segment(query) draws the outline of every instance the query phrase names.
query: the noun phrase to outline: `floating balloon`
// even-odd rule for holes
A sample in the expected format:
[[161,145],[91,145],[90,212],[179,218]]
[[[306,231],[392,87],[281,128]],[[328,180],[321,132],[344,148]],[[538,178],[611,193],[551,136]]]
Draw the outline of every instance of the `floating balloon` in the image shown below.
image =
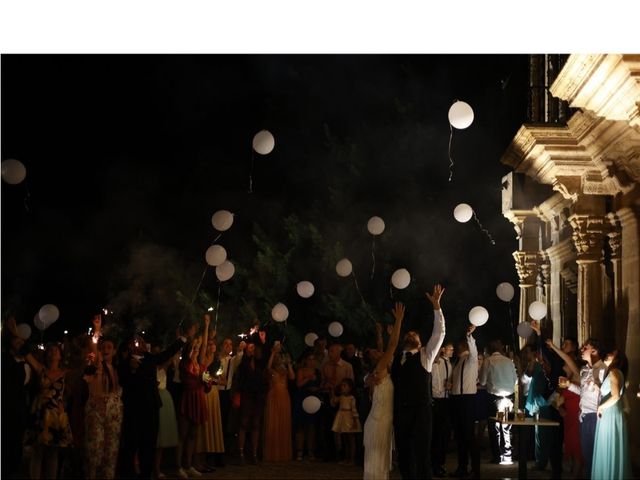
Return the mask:
[[332,322],[328,327],[329,334],[334,337],[339,337],[342,335],[343,331],[343,327],[341,323],[336,321],[337,322]]
[[227,257],[227,253],[223,246],[217,245],[211,245],[207,250],[205,254],[206,261],[208,265],[216,267],[221,264],[225,261]]
[[336,265],[336,271],[338,275],[342,277],[346,277],[352,273],[352,265],[350,261],[346,258],[342,258]]
[[498,285],[496,289],[496,293],[499,299],[505,302],[510,302],[513,298],[515,293],[514,288],[509,282],[503,282]]
[[476,326],[481,326],[487,323],[489,316],[489,312],[484,307],[480,306],[474,306],[469,312],[469,319],[470,323]]
[[465,203],[461,203],[455,207],[454,212],[454,217],[458,222],[462,223],[466,223],[472,218],[473,214],[473,209],[469,205]]
[[254,150],[258,153],[262,155],[266,155],[270,153],[273,149],[275,145],[275,140],[272,134],[267,130],[262,130],[254,136],[252,144]]
[[528,322],[522,322],[518,324],[517,328],[517,332],[519,336],[526,339],[527,338],[533,333],[533,329],[532,328]]
[[233,264],[229,260],[225,260],[222,264],[216,266],[216,276],[219,281],[223,282],[228,280],[233,277],[235,272],[235,268]]
[[44,331],[51,324],[47,324],[41,319],[40,318],[38,312],[34,317],[34,324],[40,331]]
[[409,271],[403,268],[395,271],[391,278],[391,282],[395,288],[399,289],[403,289],[407,287],[410,283],[410,276]]
[[315,333],[311,332],[305,335],[304,340],[306,345],[310,347],[313,347],[315,342],[318,337],[319,336]]
[[17,160],[13,159],[10,159],[2,161],[1,166],[1,177],[6,183],[15,185],[21,183],[25,179],[26,175],[26,168],[23,163]]
[[315,290],[314,286],[311,282],[307,281],[302,281],[297,284],[296,289],[298,294],[303,298],[309,298],[313,295]]
[[473,110],[470,105],[465,102],[461,101],[456,101],[450,108],[448,113],[448,117],[450,124],[454,127],[458,129],[464,129],[470,126],[474,119],[474,115]]
[[531,318],[535,320],[541,320],[546,316],[547,312],[547,307],[543,302],[539,301],[533,301],[529,306],[528,311]]
[[215,229],[221,232],[228,230],[232,226],[234,218],[232,213],[226,210],[218,210],[212,217],[212,223]]
[[19,337],[26,341],[31,335],[31,328],[28,324],[22,323],[17,325],[16,329]]
[[385,228],[385,224],[382,218],[378,217],[379,216],[374,216],[369,219],[367,226],[368,231],[373,235],[378,235],[382,234]]
[[321,402],[319,398],[315,396],[308,396],[303,400],[302,405],[304,411],[309,414],[314,414],[318,412],[321,406]]
[[282,303],[277,303],[273,308],[271,313],[273,319],[277,322],[282,322],[286,321],[289,315],[288,307]]
[[47,304],[42,306],[38,313],[38,316],[47,327],[54,323],[59,317],[59,310],[55,305],[51,304]]

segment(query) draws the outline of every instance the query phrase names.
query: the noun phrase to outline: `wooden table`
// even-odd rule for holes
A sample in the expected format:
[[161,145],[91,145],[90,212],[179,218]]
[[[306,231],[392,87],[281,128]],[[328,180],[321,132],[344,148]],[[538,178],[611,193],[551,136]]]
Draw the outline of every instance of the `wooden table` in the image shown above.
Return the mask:
[[490,417],[490,419],[498,423],[512,425],[518,428],[519,442],[518,479],[527,479],[528,437],[523,427],[533,427],[537,426],[546,427],[559,427],[560,423],[559,422],[542,418],[536,420],[530,417],[523,420],[510,419],[500,420],[496,417]]

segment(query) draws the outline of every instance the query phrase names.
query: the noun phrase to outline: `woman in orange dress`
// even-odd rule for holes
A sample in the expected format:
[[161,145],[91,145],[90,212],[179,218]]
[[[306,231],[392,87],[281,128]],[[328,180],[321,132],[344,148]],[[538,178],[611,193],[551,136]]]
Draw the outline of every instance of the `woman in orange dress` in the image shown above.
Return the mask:
[[281,343],[276,342],[271,353],[268,363],[267,372],[269,383],[269,388],[266,399],[264,427],[264,437],[263,460],[277,462],[292,460],[291,402],[288,390],[288,380],[295,380],[295,374],[292,368],[290,358],[281,354]]

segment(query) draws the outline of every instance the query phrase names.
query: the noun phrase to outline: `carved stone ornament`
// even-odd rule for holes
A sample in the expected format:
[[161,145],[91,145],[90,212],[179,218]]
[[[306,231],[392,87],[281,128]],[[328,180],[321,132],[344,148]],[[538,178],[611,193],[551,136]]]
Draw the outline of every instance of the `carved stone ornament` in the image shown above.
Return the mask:
[[540,262],[539,254],[537,252],[515,251],[513,255],[516,265],[516,269],[519,277],[520,285],[524,286],[526,285],[535,286],[538,269],[538,266]]
[[590,260],[599,261],[602,257],[602,253],[604,234],[610,230],[604,218],[587,215],[572,215],[569,220],[573,229],[573,241],[576,248],[578,260]]

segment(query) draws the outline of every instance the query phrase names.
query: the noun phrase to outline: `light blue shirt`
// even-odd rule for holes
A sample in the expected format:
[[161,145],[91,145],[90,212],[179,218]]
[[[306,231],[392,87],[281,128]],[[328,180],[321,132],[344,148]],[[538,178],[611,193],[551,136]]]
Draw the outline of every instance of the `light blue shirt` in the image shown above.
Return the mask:
[[515,366],[512,360],[498,352],[494,352],[492,355],[485,359],[481,369],[479,381],[481,385],[486,385],[488,393],[498,396],[508,396],[513,394],[515,385],[517,381],[517,375]]

